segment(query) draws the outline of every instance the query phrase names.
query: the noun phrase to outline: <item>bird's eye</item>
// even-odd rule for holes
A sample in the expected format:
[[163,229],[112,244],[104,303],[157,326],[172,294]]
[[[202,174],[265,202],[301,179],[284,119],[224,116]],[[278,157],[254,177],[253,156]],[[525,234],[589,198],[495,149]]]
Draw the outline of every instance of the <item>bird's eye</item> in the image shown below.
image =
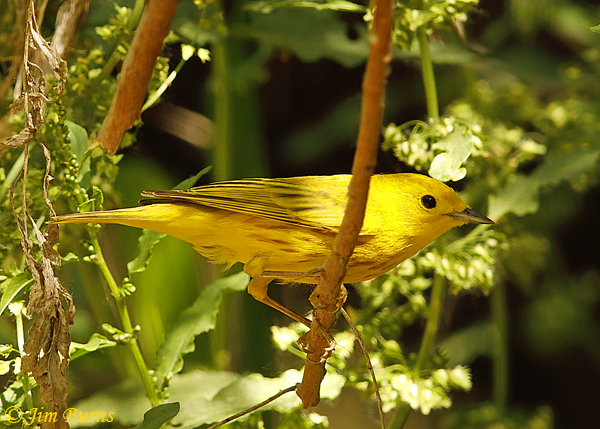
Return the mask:
[[421,204],[427,209],[431,209],[435,208],[437,203],[435,198],[433,196],[429,195],[424,195],[426,196],[421,197]]

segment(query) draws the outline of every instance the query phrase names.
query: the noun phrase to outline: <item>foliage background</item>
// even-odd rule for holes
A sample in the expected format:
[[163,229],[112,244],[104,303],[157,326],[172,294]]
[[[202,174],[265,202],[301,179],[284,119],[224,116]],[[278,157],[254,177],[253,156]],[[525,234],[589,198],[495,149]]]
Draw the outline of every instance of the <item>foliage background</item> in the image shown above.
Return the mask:
[[[551,414],[555,427],[588,428],[600,419],[597,403],[600,396],[600,271],[598,213],[600,202],[598,183],[599,65],[598,37],[590,28],[600,22],[600,9],[594,2],[547,0],[481,1],[464,25],[464,42],[452,32],[437,33],[431,40],[441,110],[459,115],[461,102],[470,104],[490,148],[494,141],[531,141],[547,149],[508,169],[519,155],[511,152],[472,161],[467,178],[455,186],[466,190],[475,209],[499,215],[497,230],[509,238],[499,258],[495,280],[506,288],[509,371],[507,375],[512,420],[496,419],[507,427],[522,427]],[[106,193],[105,208],[134,206],[143,189],[168,189],[212,163],[214,169],[200,181],[247,177],[347,173],[350,169],[359,112],[359,95],[366,49],[362,14],[285,7],[267,15],[243,11],[244,2],[226,2],[225,22],[232,36],[221,40],[219,5],[212,3],[200,10],[190,1],[182,1],[172,27],[178,38],[163,52],[172,70],[180,60],[180,41],[211,48],[211,62],[204,62],[196,56],[187,61],[159,105],[145,112],[134,143],[122,150],[113,192]],[[151,264],[134,278],[137,289],[129,301],[134,323],[140,325],[139,344],[150,368],[169,327],[211,281],[219,276],[219,270],[205,263],[185,244],[166,236],[155,248]],[[489,297],[479,291],[447,296],[439,339],[456,362],[472,367],[473,390],[452,395],[455,406],[449,411],[435,411],[425,418],[413,412],[406,427],[468,427],[484,427],[486,405],[493,396],[493,365],[485,329],[467,329],[484,326],[491,312]],[[270,325],[288,322],[244,293],[228,294],[215,331],[196,339],[196,352],[185,356],[185,369],[214,368],[275,377],[289,367],[298,367],[298,361],[272,347]],[[118,327],[117,317],[96,267],[84,264],[65,264],[60,271],[61,280],[74,297],[77,312],[71,332],[74,341],[85,343],[104,321]],[[428,116],[417,52],[397,50],[392,64],[384,123],[401,124]],[[131,377],[135,372],[123,347],[97,351],[73,361],[69,368],[70,402],[75,403]],[[171,103],[213,119],[216,132],[212,151],[196,146],[168,134],[164,121]],[[316,411],[329,417],[330,427],[377,427],[373,405],[359,391],[348,388],[335,403],[323,403]],[[117,279],[127,275],[125,264],[137,255],[137,230],[107,225],[100,235],[103,251]],[[113,2],[93,1],[69,65],[101,43],[94,27],[107,24],[115,13]],[[307,288],[270,287],[274,297],[300,312],[306,309]],[[392,150],[381,150],[377,172],[405,171]],[[401,344],[411,349],[422,336],[422,322],[402,331]],[[15,327],[11,317],[1,317],[0,343],[15,343]],[[81,250],[82,229],[71,226],[60,247]],[[74,107],[71,120],[91,130],[99,120]],[[42,31],[48,36],[60,2],[49,1]],[[175,124],[175,128],[207,132],[193,117]],[[348,304],[360,313],[361,297],[352,288]],[[4,179],[16,156],[3,155],[1,167]],[[10,13],[3,13],[2,37],[9,37]],[[73,209],[59,200],[57,210],[63,214]],[[9,11],[8,1],[0,1],[0,10]],[[5,114],[8,98],[1,105]]]

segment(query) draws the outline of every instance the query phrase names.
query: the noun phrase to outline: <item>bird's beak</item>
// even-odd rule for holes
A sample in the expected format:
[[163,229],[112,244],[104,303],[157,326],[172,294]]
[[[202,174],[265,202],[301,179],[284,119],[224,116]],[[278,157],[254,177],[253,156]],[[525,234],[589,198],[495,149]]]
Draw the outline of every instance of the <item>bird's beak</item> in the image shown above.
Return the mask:
[[456,220],[467,223],[482,224],[495,224],[492,220],[482,215],[467,207],[466,209],[461,212],[450,213],[450,216]]

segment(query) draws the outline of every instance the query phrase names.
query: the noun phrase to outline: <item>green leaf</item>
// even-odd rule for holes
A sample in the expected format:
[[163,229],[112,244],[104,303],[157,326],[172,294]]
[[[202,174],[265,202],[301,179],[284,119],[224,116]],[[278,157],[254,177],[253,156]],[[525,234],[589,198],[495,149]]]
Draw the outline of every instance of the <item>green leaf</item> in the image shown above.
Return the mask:
[[432,177],[443,182],[450,181],[458,181],[465,177],[467,172],[465,168],[462,168],[463,163],[468,159],[475,145],[475,140],[479,138],[470,133],[463,127],[459,127],[443,139],[433,145],[432,149],[440,149],[446,151],[435,156],[430,166],[429,173]]
[[91,167],[89,152],[88,154],[87,152],[89,145],[89,138],[86,129],[78,124],[69,120],[65,120],[65,124],[69,130],[69,137],[71,152],[74,154],[79,165],[78,181],[84,186],[89,186],[89,175]]
[[183,367],[183,355],[191,352],[195,349],[194,342],[195,337],[214,328],[219,307],[224,295],[231,291],[243,291],[247,286],[250,277],[244,273],[240,273],[217,280],[205,289],[191,307],[183,311],[173,327],[165,336],[165,340],[157,350],[157,365],[156,374],[159,386],[163,385],[165,377],[172,373],[178,373]]
[[152,249],[159,241],[167,235],[167,234],[144,229],[138,240],[139,253],[132,261],[128,262],[127,266],[130,278],[135,273],[141,272],[145,270],[152,256]]
[[170,420],[178,414],[180,409],[180,404],[176,402],[159,405],[150,409],[144,415],[144,419],[142,423],[133,429],[159,429],[162,425]]
[[[180,403],[181,410],[178,415],[172,420],[172,424],[179,429],[191,429],[206,423],[219,421],[231,415],[257,404],[284,389],[301,381],[301,372],[290,369],[277,378],[266,378],[259,374],[242,375],[223,371],[206,371],[196,370],[183,374],[176,374],[171,381],[170,400]],[[113,416],[115,421],[125,425],[139,424],[140,416],[147,411],[148,404],[144,389],[139,380],[132,378],[115,387],[104,390],[73,405],[79,414],[95,412]],[[289,410],[297,407],[300,403],[299,398],[291,392],[265,406],[262,410]],[[74,421],[70,426],[75,427],[86,426],[84,422]],[[328,381],[329,373],[324,383]]]
[[78,208],[79,212],[100,211],[104,208],[103,207],[104,197],[102,191],[99,187],[94,185],[92,188],[92,197],[83,203]]
[[113,341],[98,333],[94,333],[90,338],[87,343],[83,344],[74,342],[71,343],[69,352],[71,360],[75,359],[84,355],[102,348],[113,347],[117,345],[117,343]]
[[81,259],[79,256],[72,252],[69,252],[68,254],[61,258],[61,264],[63,264],[71,262],[77,262],[81,260]]
[[24,272],[19,274],[11,279],[6,280],[2,285],[4,292],[0,301],[0,315],[20,292],[24,289],[32,285],[34,281],[29,274]]
[[[219,385],[217,389],[211,389],[215,394],[209,396],[201,392],[198,386],[204,386],[208,380],[203,373],[180,376],[178,380],[173,382],[171,393],[171,398],[179,398],[182,394],[182,408],[180,413],[173,421],[173,425],[179,425],[179,429],[191,429],[203,424],[217,422],[258,404],[282,390],[298,383],[301,379],[301,373],[296,370],[288,370],[277,378],[267,378],[259,374],[252,374],[245,376],[236,375],[234,379],[226,384]],[[261,408],[261,412],[273,409],[281,411],[293,409],[300,405],[300,400],[294,392],[290,392]]]
[[478,356],[488,356],[492,355],[493,349],[493,342],[492,342],[494,326],[488,321],[484,321],[464,328],[455,332],[445,339],[440,345],[440,349],[443,350],[449,359],[446,365],[449,367],[461,364],[471,364]]
[[174,187],[171,189],[176,190],[183,190],[188,189],[194,185],[199,179],[201,177],[205,175],[211,171],[212,167],[213,166],[208,166],[203,169],[198,173],[197,174],[186,179],[182,181]]
[[280,8],[267,15],[255,13],[250,16],[254,30],[254,34],[259,41],[292,51],[298,58],[305,62],[314,62],[324,59],[331,59],[346,67],[355,67],[365,62],[368,55],[369,46],[366,27],[357,27],[358,37],[354,40],[349,38],[347,24],[340,19],[340,13],[331,10],[297,9]]
[[[65,120],[65,124],[69,130],[69,139],[71,146],[71,152],[75,155],[80,166],[82,165],[84,158],[85,153],[89,145],[89,141],[86,129],[78,124],[69,120]],[[89,163],[88,166],[89,169]]]
[[535,213],[538,209],[539,205],[537,197],[538,189],[539,184],[533,178],[521,175],[517,175],[513,181],[507,184],[503,190],[497,195],[490,196],[489,203],[489,216],[494,219],[498,219],[508,213],[513,213],[518,216],[522,216],[529,213]]
[[513,213],[518,216],[534,213],[538,210],[539,204],[538,198],[541,188],[545,186],[555,186],[564,181],[573,181],[578,179],[584,174],[592,170],[600,157],[600,149],[594,148],[587,148],[568,153],[547,162],[538,168],[529,176],[517,175],[513,181],[508,183],[499,194],[490,196],[489,203],[489,216],[494,219],[498,219],[508,213]]
[[[152,256],[152,249],[166,234],[144,229],[142,235],[139,237],[138,242],[139,253],[134,259],[127,264],[128,271],[130,277],[135,273],[141,272],[145,270]],[[193,185],[202,176],[208,173],[211,169],[210,165],[199,172],[199,173],[189,178],[184,180],[171,189],[176,190],[187,189]]]

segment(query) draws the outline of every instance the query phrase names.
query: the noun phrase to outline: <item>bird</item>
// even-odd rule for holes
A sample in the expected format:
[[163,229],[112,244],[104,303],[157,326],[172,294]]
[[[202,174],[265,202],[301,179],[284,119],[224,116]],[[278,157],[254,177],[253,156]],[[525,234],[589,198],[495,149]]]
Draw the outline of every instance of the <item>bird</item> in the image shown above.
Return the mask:
[[[211,262],[229,267],[237,262],[243,263],[245,272],[251,277],[247,291],[257,300],[308,326],[311,322],[269,297],[266,291],[271,280],[318,284],[320,270],[331,250],[345,211],[350,175],[283,177],[223,181],[184,190],[148,190],[141,193],[140,207],[76,213],[51,217],[50,223],[114,223],[161,232],[191,243],[196,250]],[[344,282],[351,283],[371,280],[389,271],[453,227],[468,224],[494,224],[492,220],[472,210],[451,187],[430,177],[416,173],[374,174],[370,180],[370,187],[364,220],[354,251],[349,260]]]

